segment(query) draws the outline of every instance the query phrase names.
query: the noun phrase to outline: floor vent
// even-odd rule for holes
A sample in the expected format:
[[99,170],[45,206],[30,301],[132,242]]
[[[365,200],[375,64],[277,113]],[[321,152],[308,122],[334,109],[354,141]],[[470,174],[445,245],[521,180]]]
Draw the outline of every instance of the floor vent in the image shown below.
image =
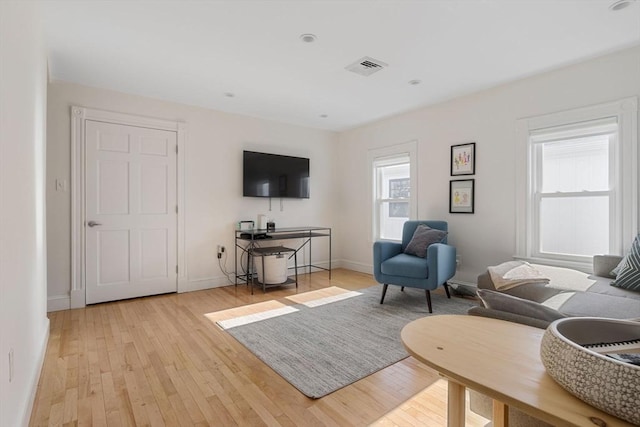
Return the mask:
[[388,66],[388,64],[370,57],[365,56],[357,61],[345,67],[346,70],[351,71],[357,74],[364,76],[368,76]]

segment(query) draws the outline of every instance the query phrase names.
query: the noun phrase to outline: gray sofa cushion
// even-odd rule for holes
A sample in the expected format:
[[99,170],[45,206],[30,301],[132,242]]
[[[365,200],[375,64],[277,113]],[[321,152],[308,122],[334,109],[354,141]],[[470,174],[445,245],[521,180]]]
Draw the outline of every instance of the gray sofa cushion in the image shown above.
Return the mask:
[[[602,294],[598,294],[590,292],[578,292],[572,293],[568,292],[557,296],[556,298],[561,296],[567,298],[558,306],[560,310],[570,316],[588,316],[625,319],[640,317],[640,301],[635,299],[618,297]],[[549,305],[550,301],[546,300],[545,305]]]
[[[521,298],[539,302],[543,301],[561,292],[559,289],[552,287],[552,284],[542,283],[530,283],[503,291],[504,293]],[[479,289],[496,290],[488,272],[486,272],[478,276],[477,283]]]
[[635,293],[631,291],[624,289],[611,286],[612,279],[608,278],[604,278],[595,276],[588,276],[594,279],[593,285],[588,288],[586,292],[606,295],[624,298],[636,299],[640,305],[640,293]]
[[541,329],[545,329],[549,326],[551,322],[533,318],[508,312],[489,309],[481,306],[474,306],[469,309],[467,313],[468,315],[492,318],[526,325]]
[[527,317],[549,322],[566,317],[563,313],[536,302],[495,291],[479,289],[477,293],[485,308],[511,313]]

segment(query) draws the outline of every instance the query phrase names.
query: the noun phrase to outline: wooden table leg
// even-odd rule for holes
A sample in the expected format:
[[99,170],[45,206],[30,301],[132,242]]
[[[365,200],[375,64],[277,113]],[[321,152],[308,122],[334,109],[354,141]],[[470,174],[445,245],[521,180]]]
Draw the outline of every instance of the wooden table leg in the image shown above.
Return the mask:
[[465,387],[462,385],[450,379],[448,381],[448,406],[447,423],[448,427],[465,427]]
[[493,399],[493,427],[509,427],[509,419],[508,415],[509,413],[508,406],[502,402]]

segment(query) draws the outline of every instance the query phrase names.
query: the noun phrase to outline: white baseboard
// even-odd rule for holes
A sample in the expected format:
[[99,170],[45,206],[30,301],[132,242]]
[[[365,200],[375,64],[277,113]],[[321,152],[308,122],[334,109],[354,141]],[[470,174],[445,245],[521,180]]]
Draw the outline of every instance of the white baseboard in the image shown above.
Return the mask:
[[47,312],[59,311],[63,310],[67,310],[71,308],[71,299],[69,295],[60,295],[58,296],[52,296],[48,297],[47,304]]
[[218,277],[214,277],[194,279],[190,279],[182,283],[178,291],[179,293],[195,291],[227,286],[231,285],[231,284],[224,275]]
[[71,290],[70,298],[71,304],[71,308],[81,308],[85,307],[86,303],[86,299],[85,290],[83,289],[77,289],[75,290]]
[[[233,285],[236,283],[230,283],[224,275],[223,276],[199,278],[193,279],[180,279],[178,285],[178,293],[190,292]],[[76,308],[84,307],[84,290],[72,291],[71,296],[53,296],[48,298],[48,312]],[[372,274],[373,268],[371,265],[364,264],[351,261],[339,260],[332,260],[331,265],[331,269],[343,268],[368,274]],[[329,265],[329,261],[320,261],[313,264],[328,269]],[[308,268],[298,267],[298,274],[303,274],[308,273]],[[320,270],[312,269],[313,273]],[[233,273],[230,279],[234,280]],[[78,304],[74,306],[74,301]]]
[[343,268],[367,274],[373,274],[373,267],[371,264],[367,264],[354,261],[346,260],[341,260],[340,264],[342,269]]
[[31,415],[35,402],[39,380],[41,375],[49,339],[50,327],[50,322],[47,317],[45,327],[45,332],[41,344],[36,364],[37,369],[33,378],[32,378],[30,390],[29,400],[22,417],[23,421],[21,425],[25,426],[29,425]]

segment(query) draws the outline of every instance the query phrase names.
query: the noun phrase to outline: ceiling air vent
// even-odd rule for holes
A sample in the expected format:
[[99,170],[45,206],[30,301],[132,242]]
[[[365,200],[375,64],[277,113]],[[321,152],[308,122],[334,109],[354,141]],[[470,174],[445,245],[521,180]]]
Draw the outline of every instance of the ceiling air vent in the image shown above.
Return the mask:
[[365,56],[357,61],[345,67],[346,70],[351,71],[357,74],[364,76],[368,76],[388,66],[388,64],[370,57]]

